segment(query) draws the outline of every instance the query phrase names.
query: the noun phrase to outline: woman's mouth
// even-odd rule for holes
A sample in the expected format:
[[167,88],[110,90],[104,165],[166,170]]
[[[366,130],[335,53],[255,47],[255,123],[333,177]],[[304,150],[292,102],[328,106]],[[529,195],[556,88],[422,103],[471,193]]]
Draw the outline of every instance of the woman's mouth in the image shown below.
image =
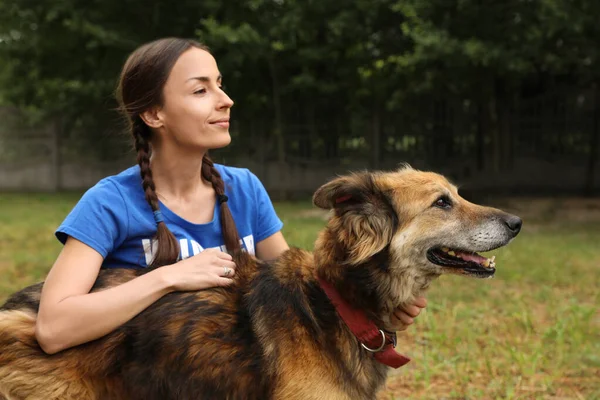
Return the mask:
[[223,128],[229,128],[229,118],[224,118],[210,122],[211,125],[215,125],[220,127]]

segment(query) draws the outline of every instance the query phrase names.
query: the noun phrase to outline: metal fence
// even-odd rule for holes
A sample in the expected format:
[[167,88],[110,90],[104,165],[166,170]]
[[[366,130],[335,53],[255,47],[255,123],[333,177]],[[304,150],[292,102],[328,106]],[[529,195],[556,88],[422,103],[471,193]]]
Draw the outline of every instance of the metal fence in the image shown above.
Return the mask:
[[[232,143],[228,148],[214,152],[214,159],[224,163],[249,168],[258,175],[275,197],[297,197],[307,195],[331,176],[351,170],[370,168],[391,169],[403,161],[421,169],[431,169],[446,174],[469,190],[517,194],[598,192],[600,185],[599,147],[598,136],[599,100],[595,91],[570,89],[530,99],[520,99],[503,108],[497,106],[494,113],[482,112],[488,104],[476,104],[466,99],[447,97],[422,99],[414,104],[412,109],[402,113],[385,112],[371,119],[354,120],[341,118],[308,124],[298,121],[288,121],[283,126],[280,147],[272,125],[258,120],[232,122]],[[128,149],[127,138],[116,135],[99,135],[92,146],[96,150],[101,147],[110,151],[83,151],[91,144],[79,145],[76,138],[88,138],[83,132],[72,131],[67,141],[56,124],[27,125],[22,115],[15,109],[0,109],[0,190],[28,190],[41,191],[86,189],[103,177],[114,173],[134,163],[134,156]]]

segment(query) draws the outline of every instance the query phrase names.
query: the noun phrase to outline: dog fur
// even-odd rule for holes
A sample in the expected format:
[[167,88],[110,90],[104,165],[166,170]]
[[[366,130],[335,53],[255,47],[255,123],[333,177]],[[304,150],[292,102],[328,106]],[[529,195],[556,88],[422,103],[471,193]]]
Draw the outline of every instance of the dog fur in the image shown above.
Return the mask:
[[[491,250],[507,244],[516,234],[515,217],[498,210],[469,203],[458,195],[457,189],[442,176],[405,167],[393,172],[365,172],[339,177],[319,188],[313,199],[315,205],[332,211],[327,225],[317,238],[313,253],[292,247],[273,262],[260,261],[243,252],[234,255],[237,265],[236,282],[231,287],[168,294],[134,318],[103,338],[51,355],[45,354],[37,344],[34,332],[42,284],[33,285],[13,295],[0,310],[0,394],[11,400],[36,399],[145,399],[330,399],[334,400],[373,399],[384,384],[389,367],[379,363],[360,344],[344,323],[317,282],[318,276],[332,283],[347,302],[361,310],[380,328],[392,330],[390,319],[394,308],[412,303],[415,297],[423,294],[435,278],[444,273],[474,275],[469,270],[435,264],[427,257],[430,249],[444,246],[473,252]],[[145,273],[149,269],[102,269],[92,291],[97,291],[123,283]],[[440,198],[446,199],[451,207],[441,207]]]

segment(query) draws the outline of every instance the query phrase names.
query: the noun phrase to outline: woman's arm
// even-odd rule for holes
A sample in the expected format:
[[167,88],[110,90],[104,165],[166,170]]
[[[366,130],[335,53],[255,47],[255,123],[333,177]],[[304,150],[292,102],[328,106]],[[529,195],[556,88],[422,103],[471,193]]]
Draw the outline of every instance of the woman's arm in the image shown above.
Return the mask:
[[158,269],[122,285],[98,292],[89,293],[97,277],[103,260],[102,256],[90,247],[75,239],[69,238],[44,283],[36,327],[36,337],[44,352],[51,354],[76,345],[96,339],[110,332],[133,317],[169,291],[168,284]]
[[281,231],[279,231],[256,244],[256,255],[259,259],[264,260],[271,260],[277,258],[280,254],[289,249],[289,247]]
[[98,275],[103,260],[102,256],[89,246],[69,236],[64,247],[47,277],[42,292],[36,328],[36,339],[46,353],[52,354],[73,346],[97,339],[109,333],[135,316],[161,297],[174,290],[197,290],[209,287],[229,285],[233,280],[221,276],[224,266],[233,269],[235,265],[228,254],[215,250],[207,250],[197,255],[172,265],[162,267],[134,279],[121,285],[93,293],[89,293]]

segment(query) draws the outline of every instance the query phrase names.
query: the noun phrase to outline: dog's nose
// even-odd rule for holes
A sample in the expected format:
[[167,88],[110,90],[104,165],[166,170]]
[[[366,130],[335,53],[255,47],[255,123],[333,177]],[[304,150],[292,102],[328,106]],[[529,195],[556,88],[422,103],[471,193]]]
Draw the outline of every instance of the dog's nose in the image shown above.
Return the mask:
[[520,232],[522,226],[522,222],[521,218],[518,217],[513,215],[508,215],[504,220],[505,223],[510,230],[516,235]]

